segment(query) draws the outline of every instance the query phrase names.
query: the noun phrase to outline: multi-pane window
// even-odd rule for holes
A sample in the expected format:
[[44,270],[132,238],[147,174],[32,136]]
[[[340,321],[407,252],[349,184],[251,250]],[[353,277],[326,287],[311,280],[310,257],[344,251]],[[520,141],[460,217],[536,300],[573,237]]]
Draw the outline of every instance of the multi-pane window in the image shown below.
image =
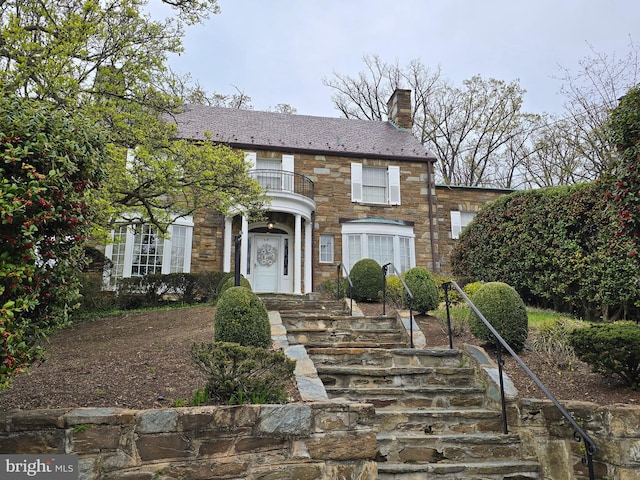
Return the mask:
[[187,247],[187,239],[188,227],[174,225],[172,230],[171,241],[171,261],[170,272],[175,273],[184,272],[185,251]]
[[320,248],[319,259],[320,263],[333,263],[334,259],[334,237],[331,235],[321,235],[319,240],[320,244]]
[[348,270],[352,268],[356,262],[364,258],[371,258],[377,261],[381,266],[391,262],[399,271],[404,272],[415,266],[415,247],[413,227],[399,221],[391,223],[384,219],[371,219],[373,220],[347,222],[342,225],[343,260]]
[[368,257],[377,261],[381,266],[391,262],[392,264],[394,259],[393,236],[387,235],[368,235]]
[[362,235],[349,235],[346,242],[348,255],[347,253],[346,259],[348,263],[348,269],[350,269],[356,262],[362,258],[364,258],[362,254]]
[[149,274],[161,273],[162,268],[163,248],[163,240],[156,231],[156,229],[150,225],[142,225],[135,228],[131,276],[143,276]]
[[112,275],[113,275],[119,278],[123,276],[123,272],[125,263],[125,252],[126,248],[127,226],[120,226],[115,229],[113,236],[113,242],[111,259],[112,265]]
[[475,212],[453,211],[450,212],[451,222],[451,235],[452,239],[458,239],[460,234],[465,227],[473,220],[475,216]]
[[412,266],[411,253],[411,239],[407,237],[399,237],[399,253],[398,251],[399,264],[398,268],[403,272],[408,271]]
[[275,159],[277,160],[261,158],[257,158],[256,161],[257,179],[261,186],[266,190],[280,190],[282,187],[282,160]]
[[362,195],[364,203],[387,203],[387,170],[383,168],[362,167]]
[[374,204],[393,205],[400,205],[400,167],[391,165],[384,167],[375,167],[364,165],[360,163],[351,163],[351,198],[352,202],[361,202]]
[[113,243],[106,246],[105,255],[112,261],[109,270],[105,272],[108,277],[108,282],[113,285],[115,279],[119,278],[159,273],[165,274],[190,271],[191,253],[191,244],[193,224],[191,218],[179,220],[168,228],[168,237],[161,236],[155,227],[147,224],[132,226],[122,225],[117,227],[113,233]]

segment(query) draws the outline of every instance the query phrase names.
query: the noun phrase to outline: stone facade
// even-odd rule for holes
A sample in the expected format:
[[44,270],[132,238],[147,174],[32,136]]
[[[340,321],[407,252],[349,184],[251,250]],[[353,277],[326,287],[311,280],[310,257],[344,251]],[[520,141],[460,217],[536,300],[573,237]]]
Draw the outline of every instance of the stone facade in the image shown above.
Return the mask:
[[[431,250],[431,235],[427,178],[427,164],[419,161],[388,161],[377,159],[355,159],[345,156],[331,156],[300,153],[295,155],[295,172],[306,176],[314,182],[316,209],[312,233],[314,290],[326,280],[335,278],[337,264],[342,262],[341,220],[347,220],[374,217],[403,221],[414,225],[416,264],[433,269]],[[401,205],[396,206],[360,203],[351,203],[351,164],[354,160],[366,166],[385,167],[396,165],[400,167],[401,192]],[[194,219],[194,236],[192,256],[192,271],[197,272],[212,268],[221,268],[222,246],[224,223],[222,216],[211,213],[198,215]],[[319,263],[319,235],[332,235],[334,239],[334,264]],[[293,216],[277,212],[279,223],[287,225],[293,230]],[[279,158],[286,152],[256,150],[257,156]],[[233,236],[240,232],[240,217],[235,217],[233,223]]]
[[74,410],[44,410],[5,412],[0,417],[0,452],[27,454],[77,454],[79,458],[79,479],[84,480],[141,480],[187,478],[191,479],[308,480],[332,479],[339,480],[363,480],[377,478],[376,453],[376,436],[371,427],[375,411],[371,405],[328,402],[276,405],[213,406],[137,411],[112,408],[82,408]]

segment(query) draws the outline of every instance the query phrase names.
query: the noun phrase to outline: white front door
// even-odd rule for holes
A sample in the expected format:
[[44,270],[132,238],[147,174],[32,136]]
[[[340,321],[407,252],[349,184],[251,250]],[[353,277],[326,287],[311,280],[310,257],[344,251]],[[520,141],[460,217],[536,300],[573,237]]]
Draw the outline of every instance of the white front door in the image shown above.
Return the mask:
[[279,281],[282,274],[281,270],[283,261],[282,236],[278,235],[262,235],[256,234],[253,236],[251,257],[252,261],[252,287],[255,292],[279,292]]

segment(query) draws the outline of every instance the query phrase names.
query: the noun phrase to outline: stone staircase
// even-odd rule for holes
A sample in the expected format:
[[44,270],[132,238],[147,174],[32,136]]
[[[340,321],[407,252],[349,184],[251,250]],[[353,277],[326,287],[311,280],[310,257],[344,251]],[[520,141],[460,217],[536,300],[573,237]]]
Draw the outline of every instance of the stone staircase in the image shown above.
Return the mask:
[[373,404],[376,410],[375,428],[378,446],[378,478],[403,480],[436,479],[517,480],[541,478],[539,463],[524,457],[518,434],[502,434],[501,412],[485,394],[485,389],[478,380],[472,362],[460,350],[409,348],[408,335],[401,321],[393,317],[349,316],[341,303],[270,297],[265,300],[269,310],[277,309],[286,332],[288,345],[304,345],[329,397]]

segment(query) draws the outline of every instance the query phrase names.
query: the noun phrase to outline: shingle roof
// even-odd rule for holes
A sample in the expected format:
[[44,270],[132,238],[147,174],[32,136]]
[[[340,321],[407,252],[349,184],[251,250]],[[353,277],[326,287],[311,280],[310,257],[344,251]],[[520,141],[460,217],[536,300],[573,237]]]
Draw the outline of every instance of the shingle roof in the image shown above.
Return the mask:
[[287,114],[281,113],[234,109],[196,105],[186,105],[174,119],[178,127],[178,137],[183,138],[201,140],[206,138],[205,133],[210,133],[212,140],[230,144],[239,148],[274,149],[286,151],[305,151],[328,154],[365,157],[401,158],[426,161],[436,159],[415,137],[406,131],[398,129],[387,122]]

